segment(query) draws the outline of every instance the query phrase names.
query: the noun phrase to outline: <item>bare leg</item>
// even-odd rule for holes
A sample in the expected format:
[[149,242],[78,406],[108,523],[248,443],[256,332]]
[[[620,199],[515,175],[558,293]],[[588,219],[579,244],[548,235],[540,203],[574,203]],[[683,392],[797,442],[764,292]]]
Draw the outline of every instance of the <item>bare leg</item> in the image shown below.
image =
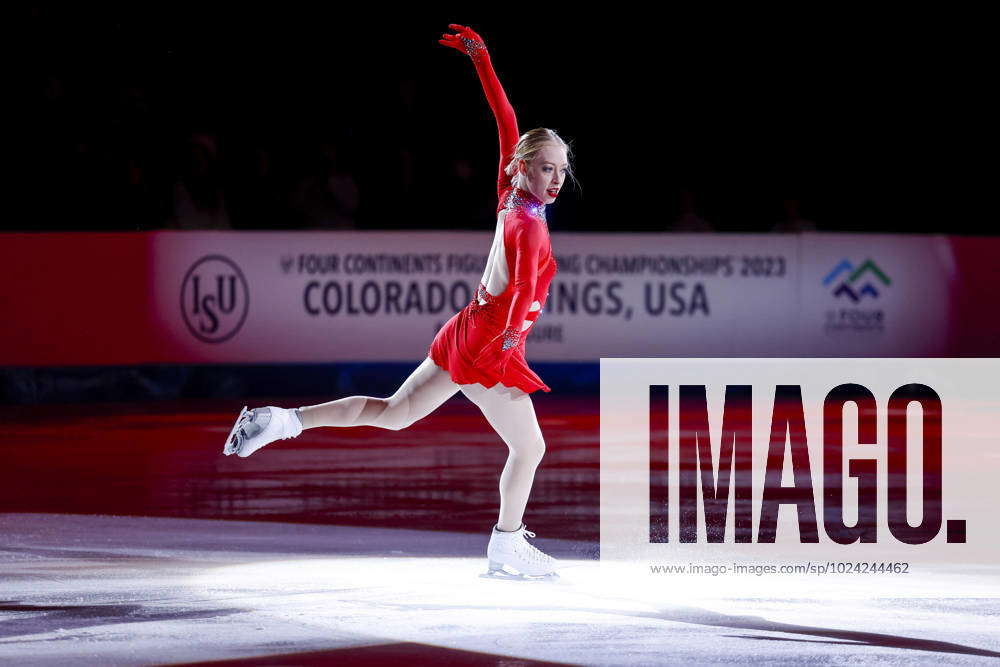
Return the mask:
[[535,471],[545,452],[544,440],[533,407],[530,395],[516,388],[508,388],[498,384],[489,390],[478,384],[461,385],[462,392],[479,407],[489,422],[509,447],[509,456],[500,478],[500,491],[501,501],[498,528],[503,531],[514,531],[520,528],[523,515],[533,482]]
[[393,395],[387,398],[379,398],[363,396],[353,396],[321,404],[299,408],[304,429],[326,426],[341,427],[368,425],[394,430],[400,430],[429,414],[459,390],[459,385],[453,382],[448,372],[438,367],[429,356],[403,383]]

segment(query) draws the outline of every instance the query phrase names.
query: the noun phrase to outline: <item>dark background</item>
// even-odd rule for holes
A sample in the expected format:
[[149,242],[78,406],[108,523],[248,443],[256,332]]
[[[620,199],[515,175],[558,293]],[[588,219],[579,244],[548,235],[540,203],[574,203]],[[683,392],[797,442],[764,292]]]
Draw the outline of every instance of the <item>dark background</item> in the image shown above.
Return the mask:
[[899,14],[880,16],[845,9],[814,15],[714,8],[707,16],[638,13],[609,6],[585,15],[566,5],[506,5],[503,12],[373,9],[212,8],[152,4],[128,9],[34,7],[17,12],[10,26],[26,71],[26,90],[14,101],[24,112],[23,191],[25,207],[2,224],[7,230],[291,229],[490,229],[494,221],[497,150],[495,125],[469,58],[436,42],[451,21],[470,25],[484,37],[523,131],[543,124],[573,142],[580,188],[566,189],[548,213],[552,229],[587,231],[848,231],[995,234],[996,206],[984,196],[992,170],[979,166],[993,155],[987,130],[984,17]]

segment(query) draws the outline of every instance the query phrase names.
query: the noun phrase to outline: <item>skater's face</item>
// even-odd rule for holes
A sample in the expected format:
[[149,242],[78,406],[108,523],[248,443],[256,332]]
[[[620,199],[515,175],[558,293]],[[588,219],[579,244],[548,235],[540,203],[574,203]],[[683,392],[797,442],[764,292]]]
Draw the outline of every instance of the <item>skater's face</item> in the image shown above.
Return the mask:
[[519,164],[519,169],[522,174],[521,187],[530,192],[545,204],[550,204],[554,202],[565,181],[568,171],[568,163],[566,150],[557,144],[547,144],[539,151],[531,162],[527,163],[522,160]]

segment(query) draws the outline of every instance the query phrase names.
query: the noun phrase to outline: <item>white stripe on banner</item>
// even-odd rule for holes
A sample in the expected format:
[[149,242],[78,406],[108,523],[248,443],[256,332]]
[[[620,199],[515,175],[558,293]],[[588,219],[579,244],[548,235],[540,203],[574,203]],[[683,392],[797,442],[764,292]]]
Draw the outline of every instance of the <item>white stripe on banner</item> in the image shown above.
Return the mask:
[[[560,270],[551,287],[549,300],[527,343],[530,360],[593,361],[601,357],[682,355],[719,356],[916,356],[941,354],[948,342],[949,295],[955,272],[947,238],[852,235],[744,235],[586,234],[556,233],[551,239]],[[483,269],[491,236],[486,232],[198,233],[156,233],[153,246],[154,316],[165,341],[164,360],[222,362],[397,361],[423,358],[437,329],[470,301]]]

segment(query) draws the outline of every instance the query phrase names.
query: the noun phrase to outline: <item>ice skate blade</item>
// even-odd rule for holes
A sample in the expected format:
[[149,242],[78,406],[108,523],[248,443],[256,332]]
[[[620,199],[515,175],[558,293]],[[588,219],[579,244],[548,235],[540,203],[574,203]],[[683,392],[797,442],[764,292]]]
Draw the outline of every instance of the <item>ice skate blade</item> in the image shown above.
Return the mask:
[[244,406],[227,438],[223,451],[224,455],[228,456],[238,452],[239,448],[234,445],[234,437],[239,428],[243,425],[245,416],[249,414],[247,406]]
[[487,572],[479,575],[480,578],[516,581],[534,581],[538,582],[549,581],[555,581],[559,579],[559,575],[554,572],[542,575],[529,575],[509,572],[501,567],[495,569],[491,566]]

